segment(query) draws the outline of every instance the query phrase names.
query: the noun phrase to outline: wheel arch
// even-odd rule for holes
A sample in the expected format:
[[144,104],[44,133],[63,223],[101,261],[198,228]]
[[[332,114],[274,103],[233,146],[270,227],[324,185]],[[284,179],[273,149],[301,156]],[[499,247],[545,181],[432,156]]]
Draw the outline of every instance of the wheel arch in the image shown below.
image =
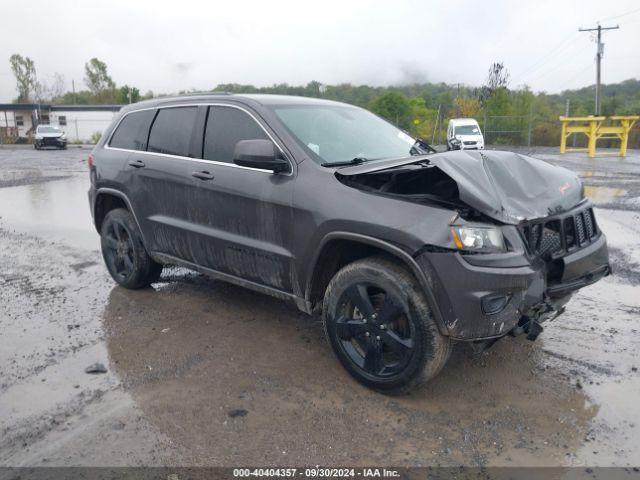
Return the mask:
[[449,335],[446,328],[431,286],[431,280],[425,274],[411,255],[394,245],[374,237],[348,232],[332,232],[323,238],[313,259],[305,284],[305,299],[312,307],[321,302],[328,284],[338,270],[351,262],[374,255],[381,255],[397,262],[407,268],[417,280],[426,296],[438,328],[443,335]]
[[140,224],[128,198],[125,193],[115,189],[107,188],[99,188],[96,193],[93,208],[94,225],[98,233],[100,234],[103,221],[109,211],[118,208],[124,208],[131,213],[142,236],[145,244],[143,230],[140,228]]

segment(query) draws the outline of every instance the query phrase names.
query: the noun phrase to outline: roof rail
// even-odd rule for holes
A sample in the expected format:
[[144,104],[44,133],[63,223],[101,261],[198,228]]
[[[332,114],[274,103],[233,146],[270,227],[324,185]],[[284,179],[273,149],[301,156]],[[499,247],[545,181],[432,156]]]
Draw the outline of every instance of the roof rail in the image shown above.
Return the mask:
[[[176,94],[175,97],[192,96],[215,95],[233,95],[233,93],[229,92],[207,91],[203,91],[205,92],[192,92],[181,94]],[[159,97],[157,98],[161,98],[163,97]]]

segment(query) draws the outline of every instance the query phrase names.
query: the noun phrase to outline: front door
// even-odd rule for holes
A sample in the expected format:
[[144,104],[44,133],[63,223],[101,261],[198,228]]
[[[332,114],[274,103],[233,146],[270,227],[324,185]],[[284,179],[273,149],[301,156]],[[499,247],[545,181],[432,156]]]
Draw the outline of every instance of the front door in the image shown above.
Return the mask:
[[237,141],[249,139],[273,139],[251,113],[239,107],[229,106],[210,106],[207,115],[204,135],[202,160],[190,162],[192,188],[187,206],[187,218],[190,226],[188,244],[195,263],[263,285],[288,292],[292,292],[291,206],[294,178],[291,174],[274,174],[268,171],[237,166],[233,162],[233,152]]

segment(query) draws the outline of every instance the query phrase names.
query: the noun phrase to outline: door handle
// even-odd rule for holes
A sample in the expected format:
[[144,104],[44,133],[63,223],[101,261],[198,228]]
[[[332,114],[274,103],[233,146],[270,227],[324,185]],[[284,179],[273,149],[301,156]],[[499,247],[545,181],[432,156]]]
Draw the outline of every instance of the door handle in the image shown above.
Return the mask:
[[197,171],[192,173],[192,176],[201,180],[205,180],[205,181],[214,179],[214,175],[207,171]]
[[133,160],[128,162],[129,165],[135,168],[140,168],[145,167],[145,163],[140,160]]

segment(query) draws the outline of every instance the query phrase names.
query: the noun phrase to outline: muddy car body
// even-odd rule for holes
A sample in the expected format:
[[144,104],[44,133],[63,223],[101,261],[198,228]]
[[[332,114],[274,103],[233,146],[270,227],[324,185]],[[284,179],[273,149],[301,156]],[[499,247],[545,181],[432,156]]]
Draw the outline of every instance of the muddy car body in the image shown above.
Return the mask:
[[507,152],[450,152],[429,155],[413,138],[366,111],[352,106],[322,100],[266,95],[202,95],[156,100],[125,107],[95,148],[90,159],[90,205],[108,269],[117,282],[129,288],[143,287],[158,279],[163,264],[182,265],[223,280],[292,301],[304,312],[321,311],[328,339],[339,360],[356,379],[369,386],[385,392],[406,391],[424,379],[434,376],[446,362],[453,341],[465,341],[481,348],[508,334],[527,333],[533,340],[541,330],[540,322],[559,314],[574,291],[610,273],[606,241],[595,220],[590,202],[584,198],[580,181],[573,173],[538,160]]

